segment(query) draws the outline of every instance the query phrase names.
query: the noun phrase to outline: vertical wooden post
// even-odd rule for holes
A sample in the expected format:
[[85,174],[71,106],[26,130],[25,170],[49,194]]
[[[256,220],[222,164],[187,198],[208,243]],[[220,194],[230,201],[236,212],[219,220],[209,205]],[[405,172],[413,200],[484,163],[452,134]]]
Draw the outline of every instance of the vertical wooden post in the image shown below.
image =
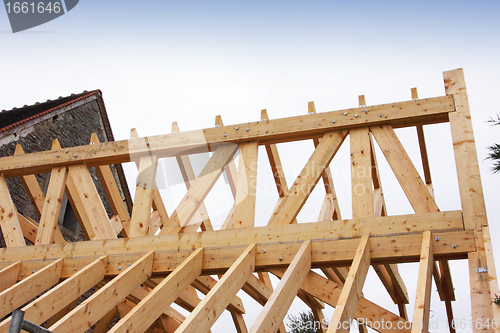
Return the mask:
[[[475,332],[483,331],[481,326],[494,318],[492,311],[496,311],[496,319],[498,320],[498,310],[492,302],[491,288],[489,282],[493,281],[496,286],[496,276],[494,268],[493,254],[486,256],[485,249],[485,242],[489,242],[489,237],[483,238],[483,228],[488,226],[482,187],[474,138],[463,69],[458,69],[443,72],[446,95],[453,95],[456,111],[449,113],[449,118],[456,164],[464,223],[465,228],[475,230],[477,252],[469,253],[469,269],[473,330]],[[487,269],[487,273],[481,273],[485,268]]]
[[258,141],[252,141],[239,144],[240,149],[235,202],[234,228],[241,228],[254,227],[255,213],[256,188],[257,184],[257,169],[258,147]]

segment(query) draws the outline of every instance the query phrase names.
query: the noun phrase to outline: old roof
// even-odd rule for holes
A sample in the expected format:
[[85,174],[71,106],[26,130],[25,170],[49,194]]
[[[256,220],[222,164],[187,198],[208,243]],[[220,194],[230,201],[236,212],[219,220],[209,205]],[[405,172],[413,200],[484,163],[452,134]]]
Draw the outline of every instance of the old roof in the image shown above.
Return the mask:
[[[14,128],[34,119],[38,118],[67,106],[96,94],[102,120],[104,125],[104,128],[108,141],[114,141],[114,138],[102,95],[102,91],[98,90],[87,91],[77,94],[72,94],[66,97],[60,97],[55,100],[48,100],[42,103],[36,103],[32,105],[25,105],[20,108],[14,108],[8,111],[3,109],[0,113],[0,133]],[[130,193],[121,164],[117,164],[116,166],[118,177],[123,189],[126,203],[130,212],[132,211],[132,202]]]
[[65,97],[60,97],[55,100],[48,100],[42,103],[36,103],[33,105],[26,105],[20,108],[14,108],[8,111],[4,110],[0,113],[0,132],[4,131],[41,116],[61,108],[75,102],[95,94],[101,94],[100,90],[94,90],[89,92],[85,91],[79,94],[75,94]]

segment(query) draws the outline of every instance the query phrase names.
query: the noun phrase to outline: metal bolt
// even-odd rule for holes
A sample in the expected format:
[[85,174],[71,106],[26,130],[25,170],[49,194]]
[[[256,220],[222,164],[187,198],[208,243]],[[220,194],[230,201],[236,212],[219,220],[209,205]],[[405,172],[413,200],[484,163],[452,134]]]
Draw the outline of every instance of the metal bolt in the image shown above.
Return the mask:
[[348,113],[346,112],[344,112],[344,116],[347,116]]
[[148,147],[150,144],[149,142],[146,143]]
[[249,129],[247,127],[246,132],[249,132]]
[[262,253],[266,253],[266,252],[265,248],[263,251],[262,249]]
[[220,125],[215,125],[215,127],[220,127]]
[[241,306],[241,303],[238,303],[238,306]]
[[223,137],[226,137],[226,134],[223,134]]
[[314,112],[309,112],[309,116],[310,115],[314,114]]
[[436,237],[435,240],[438,241],[440,240],[439,237]]
[[379,117],[382,117],[383,115],[384,114],[379,114]]
[[118,267],[118,270],[121,270],[121,267]]
[[56,157],[59,157],[59,155],[56,155]]
[[235,126],[235,130],[238,130],[240,128],[236,127]]
[[332,120],[332,123],[335,124],[337,122],[334,120]]
[[109,264],[112,262],[109,260],[106,262]]
[[94,145],[96,143],[92,142],[91,141],[90,145]]
[[359,117],[357,116],[359,115],[355,114],[355,118]]
[[128,263],[128,267],[132,266],[130,265],[132,264]]
[[66,150],[65,153],[68,153],[70,151]]
[[74,155],[72,156],[76,158],[77,156],[78,155]]
[[261,119],[261,121],[267,121],[267,119]]
[[281,257],[280,256],[279,261],[282,261],[284,259]]
[[21,274],[21,277],[24,277],[24,274]]
[[453,248],[455,249],[457,247],[456,244],[453,244],[452,247]]
[[368,113],[368,110],[366,109],[365,108],[364,113]]
[[34,272],[34,270],[31,270],[32,275]]

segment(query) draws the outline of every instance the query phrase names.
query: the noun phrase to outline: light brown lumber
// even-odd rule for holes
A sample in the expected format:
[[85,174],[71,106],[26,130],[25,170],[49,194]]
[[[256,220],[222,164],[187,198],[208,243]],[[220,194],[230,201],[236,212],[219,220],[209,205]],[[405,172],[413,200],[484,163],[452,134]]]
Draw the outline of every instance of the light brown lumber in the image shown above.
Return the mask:
[[253,227],[255,222],[255,209],[257,182],[257,170],[258,148],[258,141],[252,141],[247,143],[242,143],[239,145],[240,149],[236,190],[234,221],[234,229]]
[[[20,247],[15,249],[5,248],[0,249],[0,257],[3,263],[25,260],[27,258],[34,260],[51,259],[63,257],[76,257],[95,256],[107,254],[126,254],[143,253],[154,250],[170,251],[189,250],[200,247],[216,247],[239,246],[251,244],[278,244],[282,242],[301,242],[307,240],[316,240],[328,243],[336,243],[341,244],[345,241],[349,244],[349,238],[361,236],[365,233],[369,233],[372,237],[380,238],[380,242],[395,239],[412,241],[413,237],[426,230],[441,230],[439,237],[448,237],[452,235],[469,235],[470,231],[453,231],[460,228],[462,221],[460,211],[421,214],[417,214],[324,222],[295,224],[284,226],[271,226],[241,229],[237,230],[232,229],[192,234],[166,235],[134,238],[129,240],[123,239],[117,239],[102,241],[80,242],[29,247]],[[434,245],[444,253],[464,253],[475,249],[470,240],[450,238],[446,241],[458,241],[457,247],[446,250],[446,246],[439,244]],[[388,250],[401,249],[403,258],[406,252],[420,254],[408,249],[407,244],[401,243],[394,244],[388,243],[386,247]],[[401,253],[395,253],[395,259],[399,257]]]
[[159,318],[166,308],[170,306],[184,289],[188,286],[201,274],[203,254],[203,248],[200,248],[195,251],[179,266],[166,278],[162,281],[144,298],[124,317],[109,331],[114,333],[118,332],[143,331],[149,327]]
[[247,333],[248,331],[246,324],[244,320],[243,315],[235,311],[231,311],[231,315],[236,328],[237,333]]
[[[235,165],[234,160],[231,160],[224,168],[224,172],[225,170],[227,178],[232,194],[233,194],[233,198],[236,197],[236,190],[237,174],[237,170]],[[221,115],[217,115],[215,119],[215,125],[216,127],[220,127],[224,126]]]
[[[209,217],[208,212],[206,208],[204,202],[200,206],[193,219],[196,223],[188,226],[183,232],[196,232],[200,225],[203,231],[209,230],[213,230]],[[187,189],[188,191],[191,186],[191,182],[195,180],[196,176],[195,174],[188,155],[182,155],[180,156],[176,156],[177,162]],[[172,122],[172,133],[176,133],[180,132],[177,122]]]
[[23,304],[47,289],[59,281],[61,270],[63,263],[63,259],[59,259],[21,281],[0,293],[0,317],[5,316]]
[[[406,319],[402,318],[362,297],[361,296],[354,317],[360,319],[370,327],[374,322],[383,320],[392,323],[392,329],[387,329],[388,324],[385,328],[378,329],[381,332],[389,332],[394,333],[411,332],[408,328],[412,325]],[[314,272],[310,271],[307,275],[301,289],[333,307],[337,305],[341,293],[342,287]],[[284,275],[285,270],[281,268],[271,268],[270,272],[280,278]],[[356,241],[359,246],[359,239]],[[408,329],[405,329],[405,324]],[[418,240],[421,242],[421,238]]]
[[[322,176],[326,194],[325,197],[319,220],[329,220],[331,219],[336,220],[341,219],[339,203],[338,202],[333,180],[333,179],[329,165],[324,171]],[[308,103],[308,114],[316,114],[316,109],[313,101]],[[318,138],[314,138],[313,141],[315,148],[318,146],[320,140]]]
[[[199,276],[192,285],[194,287],[204,294],[207,295],[213,287],[214,288],[218,281],[214,278],[210,276]],[[245,310],[242,304],[243,304],[242,300],[237,296],[235,296],[228,306],[228,311],[235,311],[244,314]]]
[[[52,289],[21,309],[25,312],[24,319],[39,325],[54,316],[65,307],[95,285],[103,280],[106,266],[107,256],[103,256],[85,267]],[[0,332],[7,332],[10,324],[10,317],[0,323]]]
[[350,136],[351,156],[351,175],[352,209],[354,218],[360,217],[361,218],[373,216],[374,211],[373,206],[371,159],[371,152],[369,132],[368,127],[352,129],[349,132]]
[[268,225],[282,225],[289,224],[294,220],[320,178],[322,173],[329,164],[340,147],[346,136],[347,131],[335,131],[326,133],[299,175],[282,202],[276,207],[269,221]]
[[[32,204],[36,214],[39,218],[42,212],[44,203],[45,201],[45,197],[36,178],[36,176],[32,174],[20,177],[20,179]],[[17,143],[14,155],[20,155],[24,154],[24,150],[23,150],[21,145]]]
[[[482,228],[483,239],[487,263],[494,263],[493,251],[490,232],[488,225]],[[500,297],[500,294],[497,281],[496,270],[494,265],[488,265],[488,274],[490,290],[490,298],[495,298],[498,294]],[[492,306],[493,318],[500,319],[500,307],[496,306],[492,301]],[[450,285],[452,290],[454,288]],[[496,330],[499,332],[499,329]]]
[[[23,234],[24,238],[28,240],[34,244],[36,240],[36,235],[38,231],[38,223],[29,217],[25,217],[19,213],[17,213],[18,220],[20,224]],[[59,228],[57,228],[54,237],[54,243],[64,243],[66,242],[63,237]]]
[[[424,172],[424,176],[426,184],[432,186],[432,182],[431,177],[428,156],[426,146],[425,138],[423,128],[420,124],[416,126],[421,156],[422,163]],[[416,86],[415,88],[411,88],[411,99],[418,99],[418,94]]]
[[16,262],[0,270],[0,292],[2,292],[8,288],[9,288],[14,285],[17,281],[17,280],[21,266],[21,262]]
[[4,174],[0,173],[0,225],[5,242],[7,247],[13,247],[24,246],[26,245],[20,224],[17,215],[17,211],[15,206],[13,202],[5,179]]
[[[163,227],[165,226],[169,219],[169,217],[162,198],[155,181],[153,188],[153,198],[152,207],[153,211],[157,211]],[[141,146],[144,147],[150,147],[146,144],[150,141],[148,137],[140,138],[138,133],[136,129],[132,127],[130,134],[131,139],[138,139]],[[139,168],[139,161],[135,161],[138,168]],[[148,155],[151,149],[147,149]],[[174,227],[178,227],[178,225],[174,225]]]
[[113,229],[100,197],[97,191],[87,166],[83,164],[77,164],[68,166],[68,176],[66,184],[66,193],[76,215],[87,238],[91,240],[108,239],[115,239],[116,235]]
[[147,235],[153,199],[153,190],[156,185],[155,176],[156,178],[157,158],[153,155],[147,155],[140,158],[139,167],[136,183],[136,189],[134,202],[130,224],[129,237],[138,237]]
[[120,303],[130,292],[147,279],[151,274],[154,252],[148,252],[129,267],[86,300],[57,322],[48,329],[54,332],[67,332],[84,331],[89,328],[114,307]]
[[[99,165],[123,163],[132,161],[147,153],[155,154],[159,158],[181,154],[187,152],[194,153],[217,149],[218,144],[225,143],[237,144],[244,141],[258,140],[261,145],[288,141],[310,139],[324,135],[326,131],[339,130],[362,125],[367,126],[374,126],[380,124],[390,124],[394,127],[402,127],[413,126],[418,123],[424,124],[444,122],[448,121],[448,113],[455,110],[452,96],[439,97],[357,108],[279,119],[262,121],[230,126],[208,128],[199,130],[148,137],[149,147],[144,147],[144,139],[135,139],[102,143],[90,146],[82,146],[69,148],[67,153],[63,150],[33,153],[23,155],[0,158],[0,173],[4,173],[6,177],[48,172],[55,166],[70,164],[86,163],[90,167]],[[365,109],[370,111],[366,114],[362,113]],[[354,114],[361,114],[357,119]]]
[[[95,168],[100,180],[111,208],[114,214],[118,216],[123,227],[122,233],[125,238],[130,227],[130,216],[121,194],[114,176],[109,165],[103,165]],[[90,142],[92,144],[98,144],[99,140],[96,133],[92,133]]]
[[79,297],[71,302],[61,310],[55,315],[50,318],[45,325],[45,327],[49,327],[51,326],[62,318],[66,315],[71,311],[73,310],[73,309],[76,305],[79,299]]
[[[446,94],[454,99],[456,112],[450,112],[449,117],[459,188],[465,228],[481,231],[482,227],[488,226],[483,191],[482,187],[469,105],[463,69],[459,68],[451,71],[445,71],[443,75]],[[484,241],[479,231],[476,235],[476,241],[479,253],[469,255],[469,276],[471,297],[472,321],[484,323],[488,320],[492,320],[494,311],[499,312],[491,302],[491,292],[499,287],[491,287],[491,280],[496,285],[495,269],[489,267],[494,267],[493,256],[486,256]],[[476,274],[476,268],[488,267],[488,274]]]
[[416,213],[430,212],[439,211],[433,197],[419,175],[412,162],[407,154],[393,129],[390,125],[381,125],[372,127],[370,129],[393,171],[409,201]]
[[354,317],[361,296],[362,290],[370,264],[370,241],[369,236],[363,236],[358,247],[357,251],[340,295],[327,333],[335,333],[333,332],[345,333],[349,332],[351,321]]
[[430,302],[431,296],[432,274],[434,260],[433,251],[432,236],[430,230],[423,233],[419,270],[414,311],[412,333],[420,332],[424,333],[428,332]]
[[108,329],[118,313],[118,311],[117,307],[113,307],[104,317],[102,317],[94,327],[92,331],[92,333],[103,333],[108,332]]
[[274,291],[252,326],[249,332],[254,333],[275,332],[280,326],[290,306],[294,299],[311,267],[311,241],[306,241],[301,246],[282,278],[280,282]]
[[[50,244],[54,242],[54,236],[58,227],[57,223],[60,212],[67,178],[68,174],[65,166],[61,167],[57,167],[53,168],[51,174],[44,205],[40,219],[35,245]],[[53,142],[53,147],[61,147],[60,146],[56,138]]]
[[203,332],[209,330],[212,325],[217,319],[246,281],[255,269],[255,245],[249,245],[224,275],[196,307],[190,315],[186,319],[177,330],[178,332],[189,333]]
[[[192,183],[191,187],[179,204],[177,208],[170,218],[167,224],[175,225],[179,224],[181,226],[181,230],[188,225],[201,204],[223,171],[223,167],[231,160],[237,149],[237,145],[224,145],[217,148],[217,149],[202,171],[197,179]],[[170,231],[164,227],[159,234],[165,234]]]

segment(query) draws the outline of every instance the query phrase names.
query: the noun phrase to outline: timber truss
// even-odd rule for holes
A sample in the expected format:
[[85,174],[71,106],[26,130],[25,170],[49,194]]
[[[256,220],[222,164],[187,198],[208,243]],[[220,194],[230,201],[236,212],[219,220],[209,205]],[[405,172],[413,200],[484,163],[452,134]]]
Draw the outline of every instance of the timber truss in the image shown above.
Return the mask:
[[[381,332],[428,332],[431,285],[433,276],[451,324],[454,293],[448,260],[469,259],[472,321],[484,323],[500,319],[498,306],[492,304],[492,297],[499,294],[463,74],[462,69],[444,72],[445,96],[418,100],[416,89],[412,89],[412,100],[368,107],[363,96],[359,98],[359,108],[317,113],[311,101],[307,116],[270,120],[264,109],[258,122],[226,126],[218,116],[214,128],[182,133],[174,122],[172,134],[140,138],[134,130],[130,140],[101,143],[93,135],[90,145],[62,149],[56,139],[50,151],[24,154],[20,145],[14,156],[0,158],[0,223],[7,247],[1,250],[0,277],[0,332],[8,332],[11,311],[21,307],[27,320],[56,332],[83,332],[95,324],[94,332],[106,332],[117,313],[121,319],[109,330],[113,332],[207,332],[224,310],[229,311],[238,332],[285,332],[283,319],[296,295],[310,307],[316,319],[322,322],[325,303],[336,308],[331,323],[343,323],[355,320],[369,324],[382,321],[392,324],[373,328]],[[440,211],[434,199],[423,129],[423,125],[450,122],[462,207],[461,211]],[[266,227],[255,227],[256,169],[258,145],[265,146],[280,198]],[[350,140],[353,219],[342,220],[329,164],[348,135]],[[172,215],[167,213],[155,181],[158,159],[176,156],[188,191]],[[374,146],[377,142],[416,214],[387,216]],[[311,139],[316,148],[291,187],[286,183],[276,143]],[[214,231],[203,201],[223,172],[225,171],[235,202],[221,229]],[[125,208],[109,165],[135,161],[139,170],[132,215]],[[65,191],[87,239],[83,242],[65,243],[57,224],[61,201]],[[363,297],[361,292],[369,266],[373,267],[396,305],[397,314],[385,309]],[[20,177],[39,217],[39,223],[17,213],[6,184],[7,177]],[[326,195],[316,223],[297,223],[296,217],[321,177],[324,182]],[[420,176],[393,129],[402,127],[416,127],[425,177]],[[413,319],[408,318],[406,309],[409,299],[397,263],[420,262]],[[255,322],[248,326],[243,319],[245,309],[237,293],[241,289],[264,307]],[[110,219],[107,215],[89,172],[89,167],[95,167],[115,215]],[[196,178],[188,154],[212,151],[211,160]],[[52,173],[46,195],[41,190],[34,174]],[[320,332],[346,332],[345,325],[332,324]],[[78,298],[92,287],[94,293],[82,303],[77,305]],[[186,317],[171,307],[174,302],[191,313]],[[281,280],[273,290],[269,272]],[[232,161],[239,148],[238,166]],[[35,245],[26,247],[26,239]]]

